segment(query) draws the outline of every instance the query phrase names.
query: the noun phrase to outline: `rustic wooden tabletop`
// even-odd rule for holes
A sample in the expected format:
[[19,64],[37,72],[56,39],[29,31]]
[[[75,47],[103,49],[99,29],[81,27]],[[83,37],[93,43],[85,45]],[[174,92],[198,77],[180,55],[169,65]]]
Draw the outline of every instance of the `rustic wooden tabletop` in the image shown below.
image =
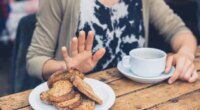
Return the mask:
[[[112,87],[116,95],[116,99],[115,103],[111,109],[112,110],[136,110],[140,109],[155,110],[200,110],[200,80],[194,83],[190,83],[179,81],[178,81],[171,85],[169,85],[166,81],[158,84],[140,84],[130,80],[126,78],[115,68],[111,69],[110,69],[89,75],[88,77],[96,79],[102,81],[106,83]],[[29,104],[28,99],[29,93],[30,95],[31,90],[30,90],[23,92],[6,96],[0,98],[0,109],[5,110],[32,110],[32,109]],[[194,62],[198,71],[199,74],[200,72],[200,46],[197,51],[195,60]]]

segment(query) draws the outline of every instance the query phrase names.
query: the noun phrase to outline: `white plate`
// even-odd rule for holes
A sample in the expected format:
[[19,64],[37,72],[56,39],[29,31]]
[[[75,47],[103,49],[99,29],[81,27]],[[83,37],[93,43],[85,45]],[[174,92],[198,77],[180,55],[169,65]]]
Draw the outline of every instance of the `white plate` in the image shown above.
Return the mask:
[[[100,98],[103,100],[103,104],[101,105],[96,104],[96,106],[95,110],[107,110],[114,104],[115,100],[115,94],[112,88],[110,87],[106,84],[100,81],[93,79],[89,78],[85,78],[84,81],[85,81],[92,87],[94,91],[99,97]],[[57,110],[54,106],[45,104],[40,100],[40,93],[44,91],[48,90],[47,82],[45,82],[39,85],[35,88],[33,90],[30,94],[29,97],[29,102],[31,106],[34,110]]]
[[152,84],[164,81],[165,80],[172,76],[175,70],[175,69],[176,68],[172,67],[169,73],[163,73],[159,76],[155,77],[150,77],[150,78],[138,76],[131,72],[131,70],[126,68],[122,65],[122,62],[119,62],[117,66],[118,70],[124,75],[130,79],[137,82],[142,83],[152,83]]

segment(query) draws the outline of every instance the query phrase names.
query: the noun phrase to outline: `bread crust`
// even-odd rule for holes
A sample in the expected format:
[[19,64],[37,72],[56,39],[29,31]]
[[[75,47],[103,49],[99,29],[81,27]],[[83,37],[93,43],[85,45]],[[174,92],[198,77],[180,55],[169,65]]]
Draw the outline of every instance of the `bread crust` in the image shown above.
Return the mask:
[[83,98],[83,101],[81,105],[76,108],[72,109],[75,110],[94,110],[95,108],[95,102],[89,99]]
[[66,100],[68,100],[74,97],[75,93],[74,92],[72,83],[67,80],[62,80],[58,81],[54,83],[52,88],[48,91],[49,97],[49,101],[54,102],[62,102]]
[[84,74],[79,71],[79,70],[75,68],[72,68],[68,71],[63,72],[65,71],[59,71],[52,74],[49,78],[47,82],[49,88],[52,88],[53,84],[58,81],[61,80],[70,80],[72,76],[76,75],[80,77],[82,80],[84,78]]
[[50,100],[49,102],[49,96],[48,91],[45,91],[41,93],[40,96],[41,99],[43,103],[50,105],[52,104]]
[[63,71],[58,71],[54,73],[49,77],[49,78],[47,82],[48,87],[51,88],[52,88],[53,84],[58,81],[62,79],[63,79],[63,78],[65,74]]
[[73,76],[75,77],[71,77],[73,78],[71,79],[73,83],[74,86],[82,93],[92,100],[93,100],[99,104],[102,104],[103,102],[94,92],[90,85],[83,81],[80,77],[76,76]]
[[55,106],[61,108],[69,107],[67,108],[72,109],[79,106],[81,104],[82,100],[82,98],[80,94],[78,93],[76,93],[75,97],[69,100],[64,101],[59,103],[54,103]]

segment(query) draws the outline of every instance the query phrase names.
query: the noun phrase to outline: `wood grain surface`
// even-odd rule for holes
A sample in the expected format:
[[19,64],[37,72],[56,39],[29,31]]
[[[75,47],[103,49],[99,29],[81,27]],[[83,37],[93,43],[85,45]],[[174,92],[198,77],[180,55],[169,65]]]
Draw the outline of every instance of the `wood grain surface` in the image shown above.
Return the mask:
[[[106,83],[112,87],[116,95],[116,99],[115,103],[111,109],[112,110],[144,110],[142,109],[149,110],[200,110],[200,79],[198,79],[198,81],[194,83],[190,83],[179,81],[175,82],[174,84],[170,85],[165,81],[161,83],[157,84],[140,84],[128,79],[121,74],[116,68],[112,68],[107,70],[88,75],[87,77],[93,78],[102,81]],[[23,92],[6,96],[0,98],[0,110],[32,110],[32,109],[29,104],[28,99],[29,93],[30,95],[31,90],[30,90]],[[200,47],[198,47],[195,60],[194,62],[196,67],[198,71],[199,74],[200,72]]]

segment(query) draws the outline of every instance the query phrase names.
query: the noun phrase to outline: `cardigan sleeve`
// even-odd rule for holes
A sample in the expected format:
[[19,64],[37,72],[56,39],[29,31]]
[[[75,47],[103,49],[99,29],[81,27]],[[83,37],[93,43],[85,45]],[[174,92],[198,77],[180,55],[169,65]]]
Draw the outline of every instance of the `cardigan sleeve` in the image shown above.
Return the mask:
[[171,40],[172,39],[181,34],[187,33],[191,33],[192,35],[192,32],[186,27],[184,23],[179,16],[174,13],[164,1],[165,0],[148,0],[149,2],[149,6],[150,22],[159,30],[160,34],[164,35],[165,41],[170,42]]
[[62,1],[60,0],[40,0],[39,5],[39,10],[37,14],[37,21],[36,26],[31,43],[31,44],[29,47],[28,52],[26,57],[27,61],[27,63],[26,65],[28,73],[32,76],[38,77],[38,78],[42,79],[42,71],[44,63],[48,60],[54,57],[57,41],[59,34],[60,27],[62,19]]

